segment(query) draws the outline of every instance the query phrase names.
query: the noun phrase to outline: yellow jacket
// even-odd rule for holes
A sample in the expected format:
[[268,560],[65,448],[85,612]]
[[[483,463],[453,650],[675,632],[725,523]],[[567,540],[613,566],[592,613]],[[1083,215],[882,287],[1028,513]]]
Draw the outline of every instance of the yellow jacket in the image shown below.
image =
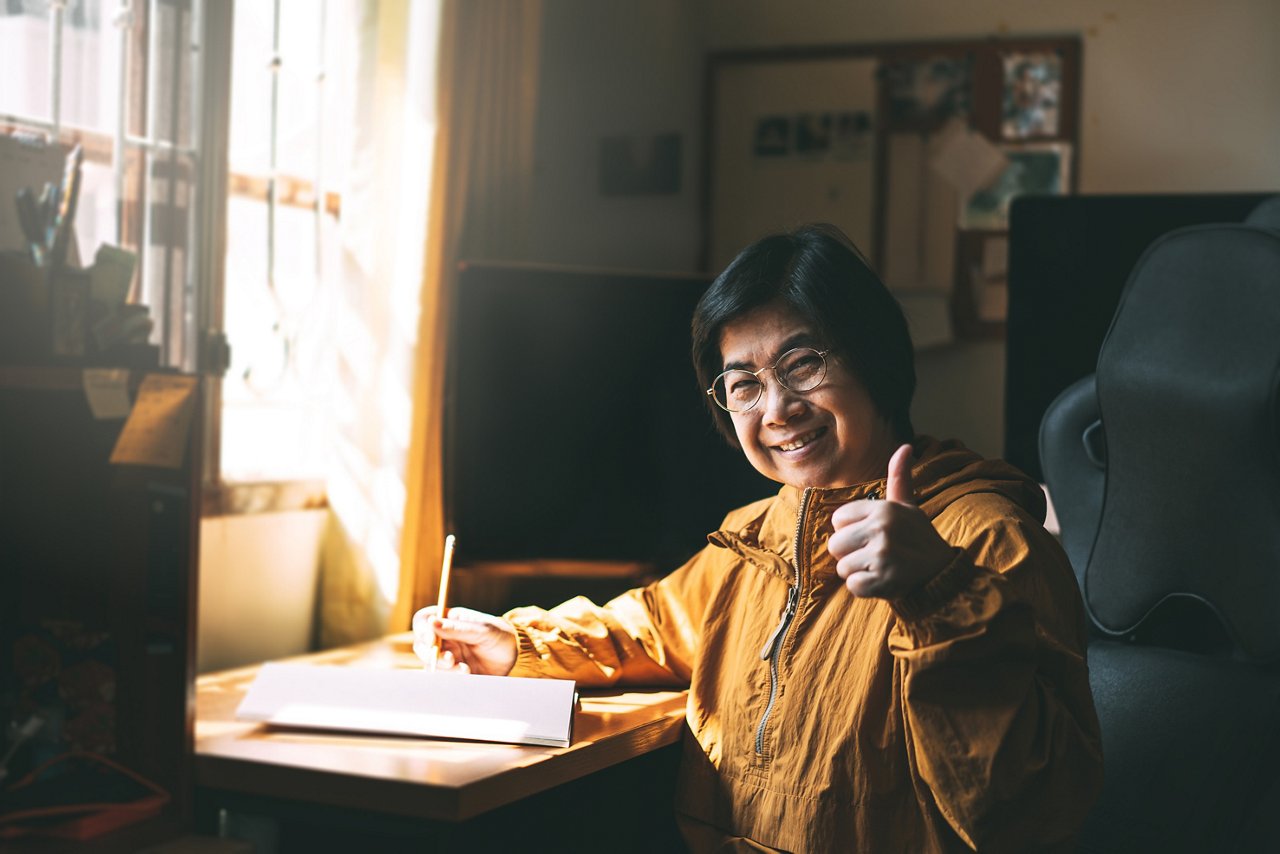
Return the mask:
[[918,503],[956,553],[951,563],[924,587],[897,601],[855,598],[845,590],[826,547],[833,510],[850,500],[883,495],[883,479],[844,489],[782,489],[777,495],[731,512],[703,550],[671,575],[599,606],[579,597],[550,610],[523,607],[506,615],[518,627],[519,655],[513,675],[561,676],[586,684],[689,684],[687,739],[676,806],[683,832],[696,849],[738,845],[747,850],[898,852],[1067,848],[1101,786],[1101,740],[1087,677],[1084,615],[1078,590],[1065,554],[1043,527],[1044,502],[1039,487],[1006,463],[984,460],[958,443],[919,438],[912,473]]

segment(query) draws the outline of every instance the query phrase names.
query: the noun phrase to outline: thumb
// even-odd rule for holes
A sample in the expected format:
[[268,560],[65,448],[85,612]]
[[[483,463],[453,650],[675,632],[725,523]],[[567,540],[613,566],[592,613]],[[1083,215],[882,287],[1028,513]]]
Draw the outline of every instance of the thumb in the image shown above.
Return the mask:
[[912,505],[916,504],[911,473],[911,459],[912,449],[910,444],[902,444],[893,455],[889,463],[886,485],[886,499],[893,502]]

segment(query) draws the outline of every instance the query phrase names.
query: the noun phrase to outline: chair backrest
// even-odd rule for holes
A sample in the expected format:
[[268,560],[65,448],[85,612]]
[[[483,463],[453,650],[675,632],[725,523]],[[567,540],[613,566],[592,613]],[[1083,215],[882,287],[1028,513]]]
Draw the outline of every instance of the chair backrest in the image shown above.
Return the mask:
[[1064,543],[1081,579],[1086,605],[1095,624],[1107,634],[1124,635],[1135,631],[1163,602],[1180,597],[1201,601],[1217,614],[1243,657],[1256,661],[1280,661],[1280,231],[1252,225],[1211,225],[1177,230],[1154,242],[1134,268],[1101,351],[1095,378],[1077,383],[1057,400],[1044,421],[1041,439],[1046,478],[1064,531]]

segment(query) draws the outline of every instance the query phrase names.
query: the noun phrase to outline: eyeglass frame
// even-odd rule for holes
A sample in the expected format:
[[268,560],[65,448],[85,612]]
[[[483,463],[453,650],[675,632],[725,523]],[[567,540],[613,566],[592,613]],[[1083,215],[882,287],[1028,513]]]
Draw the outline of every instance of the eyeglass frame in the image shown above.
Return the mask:
[[[745,413],[753,410],[764,396],[765,386],[760,375],[766,371],[771,371],[780,387],[794,394],[806,394],[816,390],[826,381],[828,369],[827,358],[834,348],[822,350],[807,346],[791,347],[779,355],[772,365],[764,367],[756,371],[749,371],[743,368],[733,368],[723,371],[715,377],[711,386],[705,392],[722,410],[732,415]],[[776,372],[777,365],[791,354],[803,350],[808,350],[817,354],[822,361],[823,367],[822,378],[813,386],[803,391],[792,389],[783,382]],[[754,401],[744,409],[738,410],[730,409],[719,401],[715,394],[716,386],[727,374],[740,372],[752,375],[761,383],[760,392]]]

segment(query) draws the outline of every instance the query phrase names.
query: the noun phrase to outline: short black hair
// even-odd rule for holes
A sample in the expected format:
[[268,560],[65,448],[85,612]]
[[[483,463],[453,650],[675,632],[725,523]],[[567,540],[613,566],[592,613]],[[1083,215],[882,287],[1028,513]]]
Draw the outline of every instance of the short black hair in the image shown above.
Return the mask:
[[[916,385],[913,347],[903,309],[849,238],[837,226],[814,223],[783,233],[767,236],[745,247],[709,287],[696,306],[692,321],[692,358],[700,387],[706,390],[723,369],[720,337],[724,326],[758,308],[777,301],[810,323],[822,342],[862,382],[878,412],[902,442],[915,437],[909,412]],[[739,446],[730,415],[704,394],[719,432],[735,447]]]

